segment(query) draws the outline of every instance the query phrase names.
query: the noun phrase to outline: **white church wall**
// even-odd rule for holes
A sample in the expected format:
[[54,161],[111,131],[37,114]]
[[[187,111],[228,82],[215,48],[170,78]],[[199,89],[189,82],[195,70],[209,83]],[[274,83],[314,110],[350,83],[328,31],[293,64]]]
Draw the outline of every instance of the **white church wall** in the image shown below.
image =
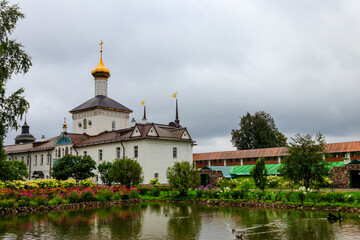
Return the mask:
[[[167,181],[165,173],[168,167],[173,166],[175,161],[188,161],[192,162],[192,148],[191,143],[187,142],[146,139],[141,140],[126,141],[122,142],[125,148],[125,156],[137,160],[143,168],[144,183],[146,184],[155,177],[154,173],[158,173],[158,178],[161,183],[167,183]],[[122,143],[109,143],[99,145],[83,147],[76,149],[79,155],[84,155],[84,151],[96,161],[97,165],[105,161],[112,162],[117,158],[117,148],[120,148],[120,158],[124,158]],[[138,157],[134,157],[134,147],[138,146]],[[173,148],[177,147],[177,157],[173,159]],[[102,153],[102,160],[99,159],[99,149]],[[100,176],[96,170],[96,175]]]
[[[102,132],[122,129],[129,128],[129,113],[99,109],[95,109],[89,111],[77,113],[73,114],[72,131],[74,133],[81,133],[79,134],[85,133],[89,135],[96,135]],[[86,127],[84,130],[84,120],[86,120]],[[113,121],[115,123],[115,127],[113,130]]]

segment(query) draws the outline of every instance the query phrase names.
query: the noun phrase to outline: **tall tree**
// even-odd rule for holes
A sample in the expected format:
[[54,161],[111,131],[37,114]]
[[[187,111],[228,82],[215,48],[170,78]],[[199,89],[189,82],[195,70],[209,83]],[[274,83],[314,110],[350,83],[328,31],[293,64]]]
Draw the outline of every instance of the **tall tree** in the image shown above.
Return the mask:
[[123,157],[125,158],[120,159],[116,159],[113,163],[111,168],[109,169],[109,173],[108,175],[113,182],[118,183],[127,187],[135,186],[139,184],[143,181],[142,170],[142,168],[138,162],[132,159]]
[[279,171],[284,177],[284,178],[292,181],[296,184],[300,184],[304,186],[308,189],[314,182],[321,183],[324,181],[324,176],[329,176],[330,170],[329,163],[325,161],[325,156],[327,155],[325,147],[325,141],[324,136],[320,133],[318,133],[313,140],[313,135],[308,134],[304,135],[298,134],[294,137],[289,145],[288,150],[288,156],[284,160],[282,166]]
[[[10,95],[6,94],[6,82],[11,79],[12,75],[20,73],[25,74],[29,69],[32,64],[29,56],[25,52],[21,44],[10,38],[11,33],[15,30],[15,27],[18,20],[24,18],[24,14],[20,13],[18,5],[9,5],[7,1],[3,0],[0,2],[0,179],[7,179],[6,173],[14,171],[17,172],[22,172],[23,165],[19,164],[6,163],[1,161],[5,161],[6,157],[4,149],[4,140],[9,129],[18,129],[18,124],[17,120],[22,118],[23,114],[28,110],[29,104],[25,99],[23,95],[25,89],[21,88]],[[18,171],[15,169],[18,167]]]
[[260,158],[256,161],[256,165],[251,169],[250,173],[252,177],[254,180],[255,184],[259,189],[263,191],[265,188],[267,180],[267,170],[265,166],[265,160],[264,158]]
[[280,132],[276,126],[274,121],[270,114],[263,111],[259,111],[252,115],[249,112],[241,118],[239,125],[241,129],[233,129],[231,133],[233,138],[231,139],[233,146],[239,150],[244,149],[266,148],[273,147],[282,147],[286,145],[287,138]]
[[180,191],[180,196],[186,196],[189,189],[190,188],[195,188],[199,186],[200,182],[200,176],[198,171],[195,165],[187,161],[183,161],[181,162],[175,162],[175,163],[172,167],[168,167],[166,174],[169,183],[171,187],[179,191]]
[[29,106],[23,95],[24,90],[22,87],[8,96],[6,94],[6,84],[13,74],[23,73],[24,74],[28,71],[31,64],[30,57],[25,52],[22,45],[9,37],[14,30],[18,20],[24,18],[24,14],[20,13],[18,4],[9,6],[7,1],[4,0],[0,2],[0,159],[5,159],[5,153],[3,147],[4,138],[9,129],[18,128],[17,118],[22,117],[27,110]]
[[96,169],[96,162],[89,156],[79,156],[67,155],[57,160],[51,171],[51,176],[59,180],[65,180],[71,177],[75,179],[77,183],[81,180],[89,178],[95,176],[95,175],[92,171]]

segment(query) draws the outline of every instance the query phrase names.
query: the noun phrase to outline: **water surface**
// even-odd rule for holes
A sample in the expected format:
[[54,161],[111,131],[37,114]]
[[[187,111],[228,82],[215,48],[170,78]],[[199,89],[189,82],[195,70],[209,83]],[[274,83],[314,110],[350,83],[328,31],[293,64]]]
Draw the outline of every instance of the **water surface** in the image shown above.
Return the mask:
[[0,218],[0,239],[85,239],[89,240],[116,239],[207,239],[236,239],[236,235],[241,236],[246,239],[360,239],[360,217],[356,214],[343,214],[344,220],[340,222],[329,223],[326,218],[327,212],[245,208],[223,207],[211,207],[183,204],[148,203],[130,206],[109,207],[90,210],[69,211],[6,217]]

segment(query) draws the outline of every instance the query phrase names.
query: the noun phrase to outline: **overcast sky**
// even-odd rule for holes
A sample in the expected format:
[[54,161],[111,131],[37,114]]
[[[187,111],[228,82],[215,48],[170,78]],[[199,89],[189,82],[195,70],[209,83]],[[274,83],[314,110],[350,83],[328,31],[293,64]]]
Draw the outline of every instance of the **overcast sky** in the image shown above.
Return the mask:
[[[290,138],[297,133],[316,133],[320,131],[325,135],[327,142],[334,142],[360,140],[360,90],[360,5],[358,1],[336,0],[300,0],[296,1],[280,0],[269,1],[243,0],[129,0],[125,1],[65,0],[59,1],[34,0],[30,1],[9,1],[19,4],[26,17],[18,23],[13,37],[23,44],[33,63],[31,70],[25,75],[14,76],[7,84],[8,93],[24,86],[30,106],[27,118],[31,133],[39,140],[42,134],[47,138],[57,136],[62,130],[63,117],[67,118],[71,129],[71,116],[68,111],[94,96],[94,81],[90,71],[99,63],[99,42],[103,39],[103,62],[111,71],[108,96],[135,111],[130,115],[140,122],[142,117],[141,100],[146,99],[148,121],[167,124],[175,118],[175,102],[171,95],[178,91],[180,121],[198,145],[194,147],[194,152],[201,152],[234,150],[230,141],[232,129],[237,128],[241,116],[261,110],[270,113],[280,131]],[[9,132],[4,144],[13,144],[18,130]]]

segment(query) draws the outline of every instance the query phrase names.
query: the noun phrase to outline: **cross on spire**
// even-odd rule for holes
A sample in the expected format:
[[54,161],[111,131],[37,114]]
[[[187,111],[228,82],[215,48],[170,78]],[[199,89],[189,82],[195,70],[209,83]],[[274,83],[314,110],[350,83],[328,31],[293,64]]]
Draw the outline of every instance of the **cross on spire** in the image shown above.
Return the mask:
[[102,46],[104,42],[103,43],[102,39],[99,45],[101,46],[101,53],[102,51]]

